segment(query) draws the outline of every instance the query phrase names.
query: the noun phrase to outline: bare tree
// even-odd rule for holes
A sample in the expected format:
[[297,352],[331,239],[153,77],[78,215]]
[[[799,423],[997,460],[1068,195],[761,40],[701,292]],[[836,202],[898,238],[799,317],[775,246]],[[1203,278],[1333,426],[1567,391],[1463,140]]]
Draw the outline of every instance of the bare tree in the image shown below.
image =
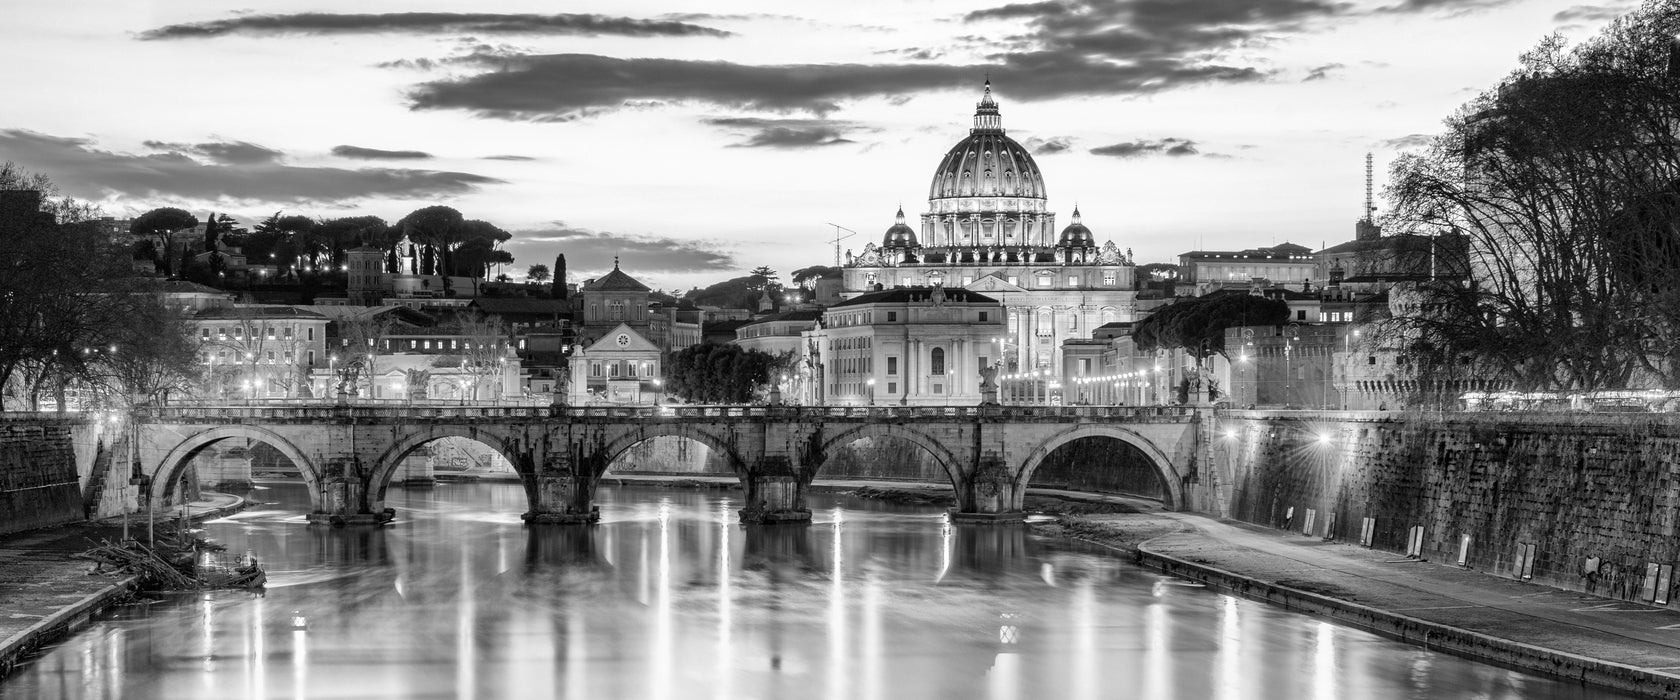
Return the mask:
[[1674,227],[1680,170],[1680,77],[1669,73],[1671,38],[1680,27],[1680,11],[1672,1],[1653,3],[1613,24],[1599,36],[1571,51],[1555,36],[1542,41],[1498,87],[1480,95],[1447,120],[1445,132],[1423,153],[1403,156],[1394,163],[1388,194],[1392,209],[1384,228],[1422,234],[1463,236],[1460,259],[1442,261],[1470,272],[1468,283],[1419,285],[1381,332],[1382,341],[1402,351],[1409,380],[1439,379],[1446,374],[1472,375],[1527,389],[1600,389],[1648,383],[1680,386],[1674,354],[1680,335],[1680,253]]

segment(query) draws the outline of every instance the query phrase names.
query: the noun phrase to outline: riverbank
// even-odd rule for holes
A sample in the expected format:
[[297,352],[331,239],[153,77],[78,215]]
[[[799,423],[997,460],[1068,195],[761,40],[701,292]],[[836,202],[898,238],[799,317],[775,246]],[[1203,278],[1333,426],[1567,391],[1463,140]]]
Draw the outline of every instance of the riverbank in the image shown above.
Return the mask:
[[1074,537],[1113,547],[1142,565],[1238,596],[1313,615],[1437,651],[1520,670],[1651,697],[1680,698],[1680,611],[1562,590],[1438,563],[1408,559],[1396,554],[1271,529],[1180,513],[1147,512],[1131,514],[1065,516],[1035,527],[1044,534]]
[[[122,537],[122,519],[115,518],[18,533],[0,539],[0,678],[4,678],[38,651],[74,633],[101,611],[131,599],[139,577],[92,572],[93,563],[73,557],[102,540],[116,541]],[[238,496],[205,492],[203,499],[188,504],[189,516],[197,523],[244,509],[248,502]],[[146,523],[143,517],[130,521],[131,535],[144,537]]]

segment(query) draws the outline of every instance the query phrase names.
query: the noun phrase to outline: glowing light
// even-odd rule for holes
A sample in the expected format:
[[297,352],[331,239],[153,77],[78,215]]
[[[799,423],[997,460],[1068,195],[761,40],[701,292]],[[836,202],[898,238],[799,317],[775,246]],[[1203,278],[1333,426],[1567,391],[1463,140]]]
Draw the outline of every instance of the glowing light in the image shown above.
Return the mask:
[[1327,444],[1331,443],[1332,439],[1331,435],[1325,434],[1319,435],[1319,442],[1322,444]]
[[1227,439],[1235,439],[1237,436],[1237,431],[1233,430],[1227,430],[1225,434]]

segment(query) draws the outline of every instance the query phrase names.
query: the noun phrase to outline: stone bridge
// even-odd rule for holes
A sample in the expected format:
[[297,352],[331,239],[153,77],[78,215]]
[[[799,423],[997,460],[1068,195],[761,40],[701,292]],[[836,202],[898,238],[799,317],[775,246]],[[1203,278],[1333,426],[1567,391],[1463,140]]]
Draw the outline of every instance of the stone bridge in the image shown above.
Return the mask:
[[740,512],[743,522],[808,521],[805,491],[831,453],[864,438],[895,438],[920,446],[943,467],[956,494],[955,518],[984,521],[1020,519],[1025,490],[1035,470],[1055,449],[1084,437],[1109,437],[1136,448],[1157,470],[1169,510],[1205,510],[1211,494],[1197,476],[1208,465],[1212,412],[1193,408],[960,406],[956,407],[817,407],[795,406],[620,408],[549,407],[271,406],[153,407],[137,418],[139,460],[149,504],[172,504],[189,463],[201,452],[226,439],[266,443],[295,463],[311,491],[313,521],[336,525],[377,523],[387,518],[385,492],[404,457],[432,441],[447,437],[471,438],[496,450],[518,471],[529,500],[528,522],[588,523],[598,519],[592,501],[596,484],[616,458],[638,443],[668,435],[697,441],[719,455],[742,482],[747,506]]

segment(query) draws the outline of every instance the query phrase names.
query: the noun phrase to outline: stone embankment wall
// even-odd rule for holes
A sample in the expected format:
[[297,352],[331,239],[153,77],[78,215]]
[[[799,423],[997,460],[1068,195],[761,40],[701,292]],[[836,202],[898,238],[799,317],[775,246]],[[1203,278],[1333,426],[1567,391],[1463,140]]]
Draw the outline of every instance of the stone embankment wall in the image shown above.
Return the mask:
[[1221,414],[1212,448],[1219,479],[1230,479],[1229,516],[1243,521],[1369,545],[1401,554],[1415,548],[1422,557],[1512,576],[1623,599],[1680,605],[1680,579],[1672,571],[1680,556],[1675,509],[1680,506],[1680,418],[1658,414],[1511,414],[1327,413],[1240,411]]
[[118,432],[103,423],[45,415],[10,415],[0,418],[0,534],[62,524],[120,512],[127,473],[112,477],[122,466],[107,441]]

